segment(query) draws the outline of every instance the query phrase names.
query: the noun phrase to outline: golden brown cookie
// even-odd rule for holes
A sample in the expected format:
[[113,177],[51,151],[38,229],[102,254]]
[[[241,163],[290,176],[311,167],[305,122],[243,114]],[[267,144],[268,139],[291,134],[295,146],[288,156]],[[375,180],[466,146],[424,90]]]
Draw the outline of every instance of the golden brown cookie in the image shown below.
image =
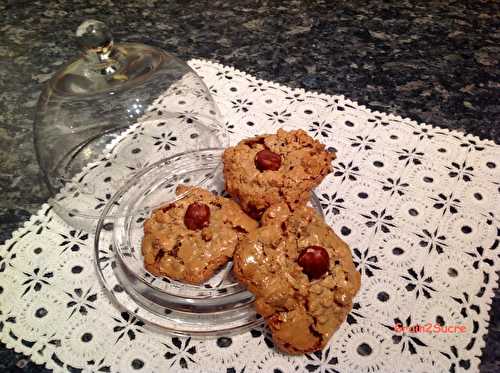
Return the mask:
[[295,206],[307,203],[310,197],[311,190],[318,185],[331,170],[331,162],[335,158],[334,154],[325,150],[325,146],[312,138],[303,130],[287,131],[280,129],[276,134],[259,136],[242,141],[234,147],[226,149],[223,156],[225,185],[226,191],[239,200],[240,204],[245,211],[255,218],[259,218],[264,211],[273,204],[285,201],[292,210]]
[[271,330],[276,345],[282,350],[292,354],[306,353],[322,349],[347,316],[352,306],[352,301],[360,286],[360,275],[355,269],[349,247],[333,231],[313,209],[305,206],[299,206],[293,212],[283,203],[269,207],[262,219],[263,226],[252,232],[240,242],[235,252],[233,270],[238,280],[248,288],[256,297],[255,303],[257,312],[263,316]]
[[207,280],[232,257],[235,248],[238,242],[243,236],[257,228],[257,222],[247,216],[235,202],[227,198],[217,196],[200,188],[191,188],[184,186],[179,186],[176,191],[177,196],[189,191],[187,196],[161,209],[155,210],[150,218],[144,222],[144,237],[142,243],[142,253],[144,257],[145,268],[154,275],[163,276],[188,283],[199,284]]

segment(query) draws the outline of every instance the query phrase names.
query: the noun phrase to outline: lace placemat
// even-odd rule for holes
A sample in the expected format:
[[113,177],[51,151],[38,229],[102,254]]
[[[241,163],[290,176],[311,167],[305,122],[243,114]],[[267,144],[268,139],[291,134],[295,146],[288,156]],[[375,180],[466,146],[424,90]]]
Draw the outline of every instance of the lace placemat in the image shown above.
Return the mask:
[[[235,69],[205,61],[193,60],[189,63],[203,78],[220,108],[232,143],[256,134],[275,132],[279,128],[302,128],[337,152],[334,173],[323,182],[317,191],[327,221],[351,246],[355,263],[362,276],[362,286],[348,319],[323,351],[303,356],[288,356],[275,351],[269,332],[260,327],[242,335],[206,340],[160,335],[149,331],[141,320],[133,315],[119,311],[111,304],[101,287],[94,269],[92,235],[69,227],[47,204],[0,249],[0,339],[9,347],[30,356],[32,360],[58,371],[122,372],[127,371],[250,372],[422,372],[477,371],[488,325],[491,300],[500,267],[500,146],[488,141],[370,110],[343,97],[317,94],[256,79]],[[148,124],[140,123],[129,130],[116,149],[130,149],[130,154],[161,157],[178,152],[186,140],[162,123],[158,113],[166,104],[160,98],[150,112]],[[110,195],[109,185],[143,166],[141,156],[115,174],[112,167],[93,168],[92,178],[102,180],[103,189],[93,191],[96,210],[102,209]],[[183,100],[178,123],[191,124],[196,114]],[[111,266],[114,258],[110,251],[108,260]]]

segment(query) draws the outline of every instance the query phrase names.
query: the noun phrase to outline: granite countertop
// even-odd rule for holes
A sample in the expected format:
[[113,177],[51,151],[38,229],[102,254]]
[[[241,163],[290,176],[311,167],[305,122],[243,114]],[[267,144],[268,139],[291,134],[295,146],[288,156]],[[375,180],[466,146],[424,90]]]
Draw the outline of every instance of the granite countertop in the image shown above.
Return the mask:
[[[500,40],[500,3],[493,1],[461,1],[433,0],[424,2],[400,1],[371,1],[368,6],[359,0],[334,2],[326,0],[279,1],[262,0],[158,1],[142,0],[122,2],[117,0],[41,1],[5,0],[0,3],[0,191],[0,243],[4,242],[49,196],[42,182],[32,143],[32,122],[41,86],[62,63],[78,53],[74,39],[74,31],[83,19],[95,18],[105,21],[112,29],[116,40],[142,42],[162,47],[186,60],[194,57],[210,59],[233,66],[260,78],[320,92],[341,94],[379,111],[390,112],[419,121],[466,132],[500,143],[500,105],[498,100]],[[500,372],[500,299],[498,294],[492,306],[493,313],[481,372]],[[0,343],[0,371],[45,371],[23,356],[8,350]]]

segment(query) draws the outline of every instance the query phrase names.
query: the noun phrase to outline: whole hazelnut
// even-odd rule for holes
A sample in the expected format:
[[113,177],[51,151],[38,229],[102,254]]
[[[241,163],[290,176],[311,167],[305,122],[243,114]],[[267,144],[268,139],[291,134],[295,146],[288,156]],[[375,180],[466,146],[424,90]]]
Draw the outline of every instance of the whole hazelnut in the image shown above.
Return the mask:
[[278,171],[281,166],[281,156],[278,154],[271,151],[267,149],[265,149],[258,152],[255,157],[255,164],[257,169],[261,171],[269,170],[274,171]]
[[186,211],[184,218],[184,223],[187,228],[191,230],[196,230],[201,229],[208,226],[210,221],[210,208],[205,204],[196,202],[189,205]]
[[300,254],[298,258],[298,263],[302,268],[304,273],[311,279],[318,279],[329,270],[329,255],[327,251],[322,247],[318,246],[310,246],[303,250]]

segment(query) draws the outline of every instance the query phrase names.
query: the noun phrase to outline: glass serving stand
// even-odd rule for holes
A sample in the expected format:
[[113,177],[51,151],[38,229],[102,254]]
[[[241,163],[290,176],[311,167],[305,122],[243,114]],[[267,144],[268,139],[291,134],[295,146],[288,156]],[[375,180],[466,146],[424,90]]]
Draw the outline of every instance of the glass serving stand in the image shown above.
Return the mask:
[[[178,185],[197,185],[220,195],[225,195],[221,162],[223,148],[214,148],[178,154],[155,163],[144,169],[127,182],[109,201],[104,208],[98,223],[94,243],[94,251],[96,267],[101,281],[108,294],[118,307],[129,312],[145,322],[147,326],[159,332],[200,337],[211,337],[240,333],[259,325],[263,321],[255,311],[253,295],[237,282],[231,273],[232,263],[231,261],[203,285],[190,285],[164,277],[154,276],[145,270],[141,247],[144,221],[151,216],[152,211],[174,202],[184,196],[174,194]],[[317,211],[322,212],[319,201],[314,194],[310,203]]]

